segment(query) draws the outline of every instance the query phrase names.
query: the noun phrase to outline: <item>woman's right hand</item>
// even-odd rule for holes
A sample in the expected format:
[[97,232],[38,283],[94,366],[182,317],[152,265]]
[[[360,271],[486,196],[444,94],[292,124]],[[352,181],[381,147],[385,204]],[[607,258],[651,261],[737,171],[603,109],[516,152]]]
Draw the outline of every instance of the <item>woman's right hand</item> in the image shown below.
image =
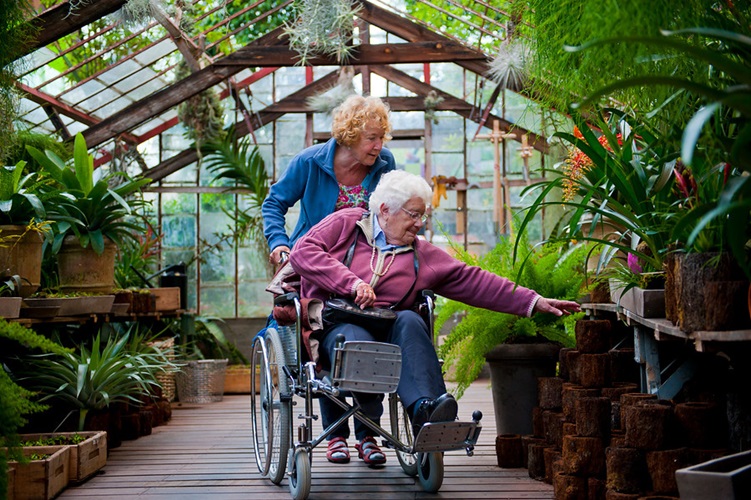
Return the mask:
[[355,290],[355,295],[354,302],[358,305],[363,309],[368,307],[372,307],[375,303],[376,297],[375,293],[372,287],[368,284],[364,282],[360,282],[357,286]]
[[[269,262],[274,265],[280,265],[286,258],[290,252],[290,248],[286,246],[278,246],[270,253],[269,258]],[[282,255],[286,253],[286,256]]]

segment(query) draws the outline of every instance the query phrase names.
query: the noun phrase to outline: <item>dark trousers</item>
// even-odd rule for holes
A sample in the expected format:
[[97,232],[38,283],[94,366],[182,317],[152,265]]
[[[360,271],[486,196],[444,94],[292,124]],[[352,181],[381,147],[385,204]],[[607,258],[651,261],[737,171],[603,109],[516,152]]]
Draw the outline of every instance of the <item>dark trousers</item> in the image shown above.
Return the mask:
[[[437,356],[425,322],[418,314],[412,311],[398,311],[396,320],[390,331],[382,335],[374,335],[364,328],[349,324],[340,324],[327,328],[321,342],[320,356],[323,367],[329,367],[335,353],[336,338],[338,334],[344,335],[346,341],[379,341],[399,345],[402,352],[401,374],[397,392],[404,406],[408,407],[421,398],[435,398],[446,392],[446,388]],[[357,393],[356,396],[367,416],[379,424],[383,409],[382,405],[383,395]],[[343,409],[325,397],[319,399],[323,427],[327,427],[344,413]],[[355,418],[355,436],[359,440],[374,433]],[[350,432],[348,424],[344,423],[335,430],[330,437],[349,438]]]

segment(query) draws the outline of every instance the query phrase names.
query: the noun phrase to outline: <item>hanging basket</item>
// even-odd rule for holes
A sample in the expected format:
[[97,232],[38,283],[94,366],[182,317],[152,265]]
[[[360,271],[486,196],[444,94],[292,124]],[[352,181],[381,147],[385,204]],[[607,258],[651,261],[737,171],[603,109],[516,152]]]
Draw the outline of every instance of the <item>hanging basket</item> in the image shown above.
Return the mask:
[[219,360],[206,360],[188,361],[176,375],[177,393],[180,402],[195,403],[202,403],[217,402],[223,400],[225,374],[228,361],[226,358]]

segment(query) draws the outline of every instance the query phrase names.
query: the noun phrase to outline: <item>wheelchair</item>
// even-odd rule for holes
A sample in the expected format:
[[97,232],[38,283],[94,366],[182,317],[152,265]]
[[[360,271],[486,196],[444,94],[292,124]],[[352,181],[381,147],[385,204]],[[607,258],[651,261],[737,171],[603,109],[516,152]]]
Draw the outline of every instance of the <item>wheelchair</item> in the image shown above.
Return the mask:
[[[290,494],[294,500],[307,499],[311,488],[312,450],[326,439],[340,423],[353,416],[357,417],[377,435],[383,438],[382,447],[394,449],[403,473],[418,479],[425,492],[435,493],[441,488],[444,475],[443,452],[464,449],[471,457],[480,433],[482,413],[475,411],[470,422],[455,421],[425,424],[414,437],[411,422],[396,393],[401,371],[401,352],[399,346],[386,343],[358,341],[343,342],[343,336],[338,342],[330,374],[326,376],[316,372],[315,363],[306,360],[301,332],[302,304],[296,291],[275,297],[275,305],[294,305],[296,316],[294,325],[268,327],[254,339],[251,354],[251,417],[254,451],[259,472],[278,486],[287,475]],[[335,398],[352,393],[388,393],[389,431],[367,418],[354,397],[352,406]],[[343,416],[321,432],[319,436],[313,436],[313,423],[318,417],[314,412],[313,402],[315,397],[327,397],[346,410]],[[426,291],[418,310],[429,326],[431,338],[434,300],[432,292]],[[299,414],[296,436],[292,417],[293,409],[300,399],[305,411]]]

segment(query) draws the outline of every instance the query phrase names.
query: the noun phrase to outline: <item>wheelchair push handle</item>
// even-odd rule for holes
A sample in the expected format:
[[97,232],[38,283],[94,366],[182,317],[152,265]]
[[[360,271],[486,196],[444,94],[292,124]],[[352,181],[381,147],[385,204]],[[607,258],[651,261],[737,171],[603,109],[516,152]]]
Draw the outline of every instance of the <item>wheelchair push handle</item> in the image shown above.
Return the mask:
[[274,299],[274,306],[282,306],[295,301],[299,301],[300,297],[298,292],[289,292],[284,294],[276,296]]

